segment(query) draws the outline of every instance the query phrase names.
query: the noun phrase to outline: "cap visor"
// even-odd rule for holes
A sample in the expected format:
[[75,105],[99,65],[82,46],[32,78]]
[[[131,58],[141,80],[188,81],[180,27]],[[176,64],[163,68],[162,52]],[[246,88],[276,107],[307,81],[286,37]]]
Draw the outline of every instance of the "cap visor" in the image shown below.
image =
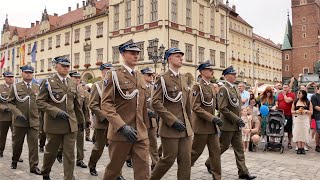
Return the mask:
[[70,66],[70,63],[68,62],[59,62],[58,64]]
[[212,66],[207,66],[209,67],[203,68],[206,69],[216,69]]
[[142,51],[138,48],[127,48],[129,49],[125,49],[125,51],[133,51],[140,52]]
[[30,70],[25,70],[22,72],[27,72],[34,73],[34,71]]

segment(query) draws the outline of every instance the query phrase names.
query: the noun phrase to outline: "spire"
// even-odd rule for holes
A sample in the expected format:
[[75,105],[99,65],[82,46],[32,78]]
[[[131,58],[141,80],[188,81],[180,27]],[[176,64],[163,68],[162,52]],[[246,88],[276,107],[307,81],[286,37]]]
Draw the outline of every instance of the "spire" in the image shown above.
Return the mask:
[[8,14],[6,14],[5,24],[4,22],[3,27],[2,33],[8,31],[9,29],[8,16]]
[[45,6],[44,12],[42,14],[41,22],[48,21],[49,21],[49,15],[48,15],[46,7]]
[[292,26],[290,20],[289,11],[288,13],[287,17],[288,15],[287,21],[286,28],[284,36],[284,38],[281,50],[291,50],[292,48]]

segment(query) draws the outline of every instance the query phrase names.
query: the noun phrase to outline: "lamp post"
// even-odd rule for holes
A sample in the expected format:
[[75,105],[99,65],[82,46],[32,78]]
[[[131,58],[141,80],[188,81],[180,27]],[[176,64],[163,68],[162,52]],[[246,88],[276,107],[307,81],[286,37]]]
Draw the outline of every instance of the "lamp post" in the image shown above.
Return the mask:
[[239,75],[241,77],[241,81],[243,81],[244,73],[242,70]]
[[274,77],[273,81],[276,82],[277,82],[277,77]]
[[159,40],[157,37],[156,39],[150,40],[149,41],[149,47],[148,45],[147,49],[149,60],[152,60],[154,64],[154,67],[156,73],[157,63],[163,59],[164,52],[165,50],[165,48],[162,44],[158,49],[158,44]]

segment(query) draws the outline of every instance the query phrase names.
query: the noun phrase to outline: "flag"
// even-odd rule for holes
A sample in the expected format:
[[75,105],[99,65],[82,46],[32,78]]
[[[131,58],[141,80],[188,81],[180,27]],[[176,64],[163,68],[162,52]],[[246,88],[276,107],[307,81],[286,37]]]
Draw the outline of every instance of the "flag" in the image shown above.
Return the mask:
[[8,55],[9,57],[8,52],[8,46],[2,58],[1,59],[0,68],[2,69],[7,67],[8,57],[9,59]]
[[21,57],[20,66],[24,66],[25,64],[25,44],[23,44],[20,49]]
[[31,62],[34,63],[36,59],[37,44],[37,42],[34,42],[34,45],[31,52]]
[[14,66],[15,52],[15,48],[13,48],[12,51],[12,70],[14,74]]

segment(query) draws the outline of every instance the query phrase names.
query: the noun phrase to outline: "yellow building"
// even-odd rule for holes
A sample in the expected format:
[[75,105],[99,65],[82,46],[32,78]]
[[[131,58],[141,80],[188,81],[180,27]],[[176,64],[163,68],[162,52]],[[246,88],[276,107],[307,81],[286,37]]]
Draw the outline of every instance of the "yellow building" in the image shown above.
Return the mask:
[[[149,46],[162,45],[166,48],[171,47],[178,47],[185,53],[184,64],[181,72],[187,75],[190,86],[198,75],[196,68],[199,63],[209,60],[215,65],[215,78],[220,78],[223,69],[235,62],[231,60],[231,48],[239,48],[233,44],[229,45],[230,34],[234,33],[229,26],[229,21],[234,21],[230,14],[237,13],[219,0],[127,0],[87,0],[80,8],[79,3],[73,11],[70,6],[67,13],[63,15],[49,15],[49,8],[42,13],[41,21],[37,21],[28,28],[22,28],[9,25],[8,18],[3,27],[1,39],[0,57],[4,54],[7,48],[10,52],[9,65],[6,69],[0,69],[1,73],[6,70],[13,71],[19,79],[21,55],[20,49],[24,43],[26,47],[25,63],[31,63],[31,49],[37,41],[36,62],[32,64],[36,70],[36,78],[44,78],[53,73],[52,58],[59,56],[67,56],[71,61],[73,70],[79,71],[85,81],[91,81],[100,77],[99,64],[108,62],[118,67],[122,62],[118,49],[118,45],[130,39],[134,40],[142,50],[138,70],[146,66],[155,67],[154,61],[149,59],[147,50]],[[166,70],[159,59],[156,69],[157,73]],[[241,56],[251,49],[241,48]],[[12,48],[15,52],[14,63],[12,59]],[[235,34],[235,38],[241,35]],[[254,40],[251,34],[251,40]]]

